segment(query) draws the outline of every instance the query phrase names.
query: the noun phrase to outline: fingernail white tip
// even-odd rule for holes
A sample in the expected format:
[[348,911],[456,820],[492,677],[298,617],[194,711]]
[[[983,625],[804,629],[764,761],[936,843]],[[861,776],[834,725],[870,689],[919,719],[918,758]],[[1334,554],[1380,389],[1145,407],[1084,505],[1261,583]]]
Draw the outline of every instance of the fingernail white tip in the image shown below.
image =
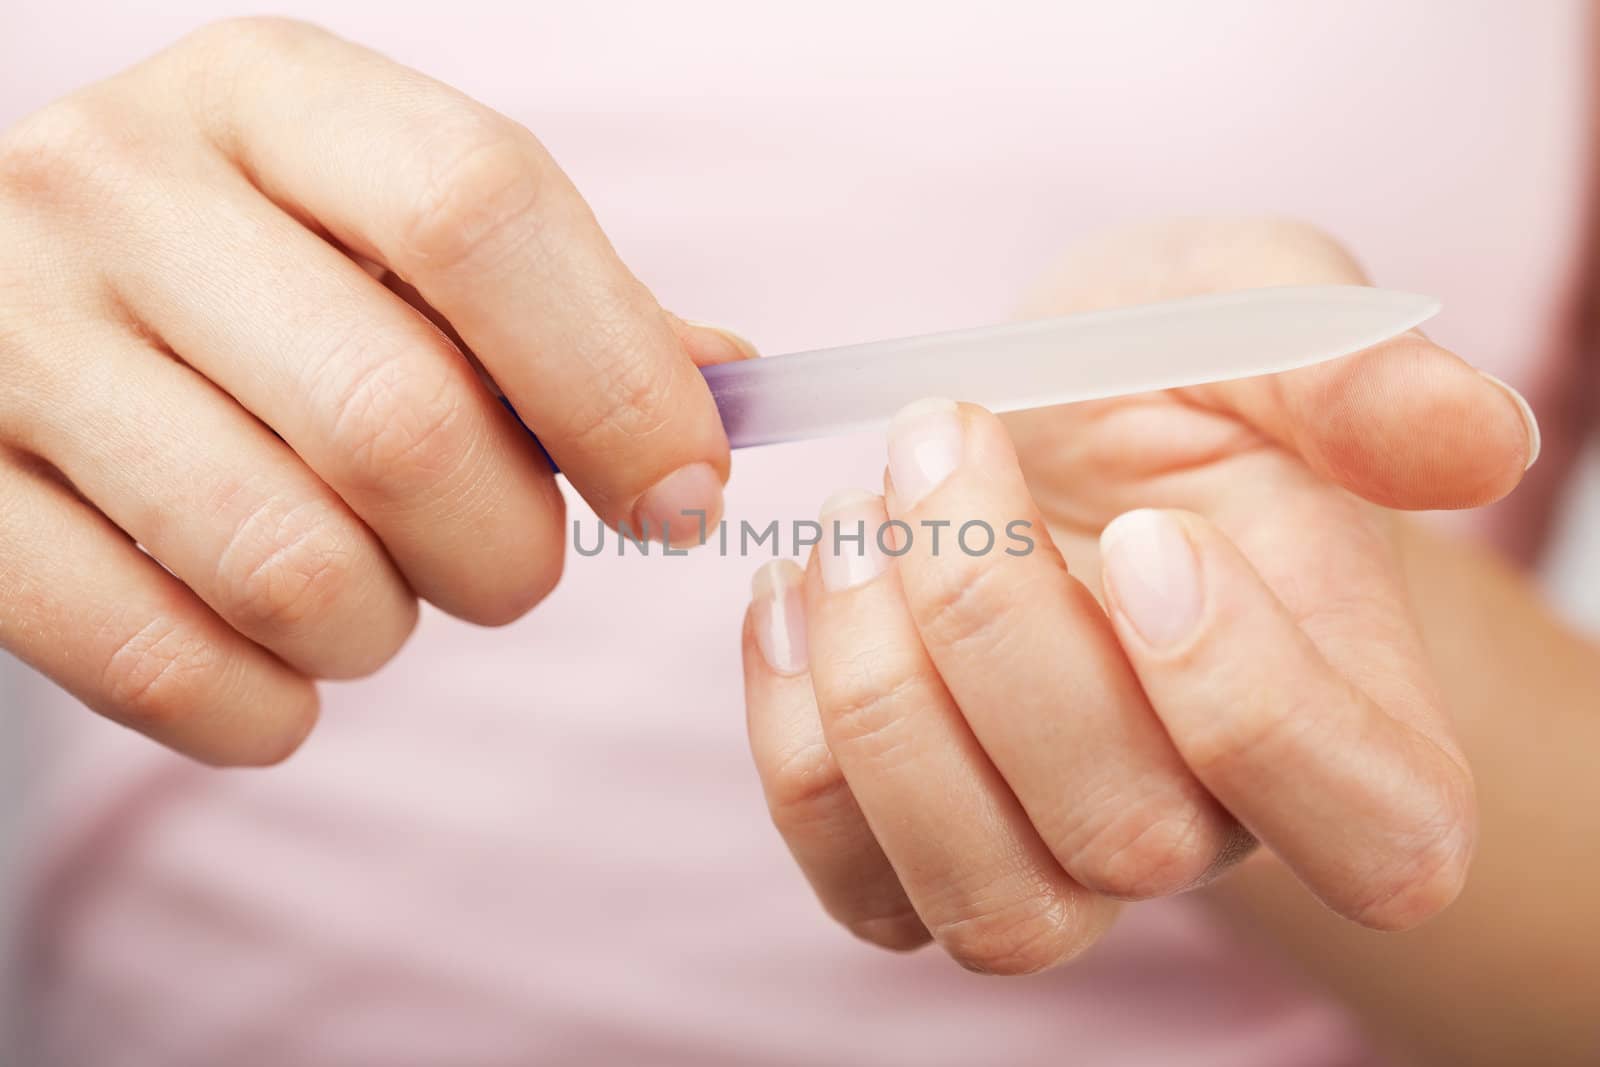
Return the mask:
[[759,349],[747,338],[739,332],[720,325],[700,320],[684,319],[686,325],[720,334],[748,354],[755,356],[760,356]]
[[1479,371],[1483,377],[1498,387],[1514,401],[1523,420],[1527,436],[1529,453],[1524,469],[1529,469],[1538,460],[1542,446],[1542,435],[1537,418],[1530,404],[1522,394],[1502,379],[1486,372]]
[[754,572],[751,579],[751,596],[756,597],[770,593],[783,586],[799,584],[803,573],[798,565],[790,560],[774,560],[763,565]]
[[1127,533],[1153,521],[1160,522],[1158,509],[1149,508],[1138,508],[1115,516],[1102,530],[1099,539],[1102,546],[1109,546],[1121,540]]
[[834,492],[824,501],[819,510],[819,516],[824,516],[861,504],[877,499],[877,494],[863,489],[845,489]]
[[958,409],[954,401],[940,397],[929,397],[912,402],[904,406],[893,416],[890,426],[891,434],[895,427],[917,419],[933,415],[954,414]]

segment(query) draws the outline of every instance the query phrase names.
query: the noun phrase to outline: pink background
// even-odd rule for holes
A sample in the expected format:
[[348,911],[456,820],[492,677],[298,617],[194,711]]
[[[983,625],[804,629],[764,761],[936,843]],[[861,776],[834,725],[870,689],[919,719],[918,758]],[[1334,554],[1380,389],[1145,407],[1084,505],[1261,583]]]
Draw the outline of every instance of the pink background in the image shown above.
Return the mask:
[[[14,678],[11,700],[28,716],[25,848],[16,870],[25,1031],[41,1062],[88,1065],[612,1062],[1345,1064],[1369,1060],[1339,1012],[1221,933],[1190,899],[1140,906],[1080,965],[1034,979],[1002,983],[968,976],[931,952],[908,958],[875,955],[826,923],[767,822],[744,745],[736,635],[749,575],[759,560],[574,559],[558,594],[518,626],[484,633],[428,613],[413,647],[375,680],[328,689],[325,721],[301,756],[271,773],[218,775],[188,765],[89,717],[37,680]],[[1478,365],[1518,380],[1547,352],[1576,253],[1585,156],[1584,17],[1579,3],[1101,4],[521,4],[465,1],[425,8],[345,1],[287,6],[458,86],[531,126],[569,170],[631,264],[676,312],[736,327],[769,352],[994,321],[1074,237],[1115,222],[1173,213],[1287,213],[1312,219],[1355,248],[1378,283],[1440,295],[1447,309],[1431,331]],[[80,0],[10,0],[0,11],[0,119],[8,120],[156,49],[231,5],[163,3],[134,15]],[[882,442],[859,437],[740,454],[730,492],[730,519],[804,518],[838,485],[877,483]]]

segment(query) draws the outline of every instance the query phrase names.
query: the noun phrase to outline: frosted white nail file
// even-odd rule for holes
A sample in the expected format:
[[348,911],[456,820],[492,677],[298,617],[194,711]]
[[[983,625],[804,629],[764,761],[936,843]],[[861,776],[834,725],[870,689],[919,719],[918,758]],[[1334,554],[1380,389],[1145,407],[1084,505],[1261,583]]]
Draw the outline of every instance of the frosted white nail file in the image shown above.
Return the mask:
[[1440,304],[1427,296],[1358,286],[1306,286],[1241,290],[1129,307],[766,357],[703,368],[733,448],[827,436],[882,426],[905,404],[930,395],[977,403],[998,412],[1111,397],[1289,371],[1359,351],[1404,332],[1437,314]]
[[734,447],[812,438],[883,426],[901,406],[929,395],[976,403],[998,412],[1118,396],[1289,371],[1365,349],[1423,323],[1440,309],[1436,299],[1408,293],[1355,286],[1314,286],[1243,290],[1061,317],[867,343],[715,365],[703,369]]

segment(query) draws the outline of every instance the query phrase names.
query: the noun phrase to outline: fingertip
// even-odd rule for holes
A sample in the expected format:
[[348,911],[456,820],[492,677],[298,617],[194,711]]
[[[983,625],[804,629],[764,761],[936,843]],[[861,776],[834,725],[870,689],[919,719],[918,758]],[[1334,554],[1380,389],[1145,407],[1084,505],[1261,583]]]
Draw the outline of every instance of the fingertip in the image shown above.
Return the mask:
[[766,562],[752,574],[751,585],[752,598],[769,595],[778,590],[796,585],[803,579],[803,571],[793,560],[779,559]]
[[634,504],[630,530],[640,538],[660,541],[674,548],[686,548],[703,543],[708,531],[721,520],[724,503],[724,474],[709,462],[696,462],[681,467],[665,476],[642,494]]
[[1179,513],[1158,509],[1134,509],[1117,517],[1103,529],[1100,540],[1103,578],[1108,603],[1151,651],[1166,651],[1183,645],[1200,626],[1205,593],[1201,577],[1200,551]]
[[1520,392],[1503,380],[1485,371],[1480,371],[1481,376],[1501,390],[1510,401],[1523,424],[1526,437],[1525,453],[1526,457],[1522,468],[1524,472],[1531,468],[1538,459],[1542,448],[1542,435],[1537,417],[1531,405]]
[[1315,470],[1379,505],[1408,510],[1459,509],[1491,504],[1515,488],[1537,451],[1537,423],[1525,401],[1451,352],[1418,335],[1408,335],[1329,365],[1284,386],[1287,404],[1303,454]]
[[285,728],[276,739],[276,743],[265,746],[248,765],[264,767],[279,765],[301,750],[320,719],[320,694],[314,682],[306,680],[298,705]]
[[809,667],[807,626],[803,585],[804,573],[791,560],[775,560],[764,565],[753,575],[748,627],[762,660],[771,671],[786,676],[805,674]]
[[1020,479],[1021,470],[1015,445],[1010,431],[1001,417],[983,406],[964,401],[957,406],[968,444],[969,460],[992,472],[1014,469]]
[[268,710],[266,706],[274,702],[271,697],[261,700],[251,714],[259,714],[262,720],[254,729],[227,728],[211,731],[181,746],[184,753],[204,764],[219,768],[267,768],[282,764],[301,749],[320,719],[320,694],[313,680],[297,675],[287,679],[277,698],[278,707]]
[[1414,330],[1349,356],[1278,375],[1213,384],[1183,391],[1184,397],[1230,412],[1299,456],[1314,473],[1382,506],[1408,510],[1455,509],[1481,506],[1503,497],[1517,485],[1533,451],[1530,427],[1514,397],[1511,403],[1468,363]]
[[361,622],[363,645],[355,648],[338,648],[330,641],[325,646],[326,658],[313,662],[300,658],[290,661],[292,666],[314,677],[328,681],[354,681],[371,677],[391,662],[413,635],[420,619],[420,606],[415,597],[409,597],[384,614],[368,613]]
[[959,403],[940,397],[928,397],[903,406],[892,418],[886,432],[888,467],[884,484],[891,511],[896,514],[910,511],[966,468],[977,471],[987,478],[1014,468],[1020,480],[1014,447],[1002,422],[984,407],[969,403]]

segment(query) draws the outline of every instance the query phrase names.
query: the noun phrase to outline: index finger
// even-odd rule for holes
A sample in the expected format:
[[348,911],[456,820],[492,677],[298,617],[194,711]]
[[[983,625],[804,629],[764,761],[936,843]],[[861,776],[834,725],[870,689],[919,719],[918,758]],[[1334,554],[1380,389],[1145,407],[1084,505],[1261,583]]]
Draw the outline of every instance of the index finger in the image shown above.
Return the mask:
[[1180,395],[1200,405],[1234,413],[1298,454],[1314,472],[1380,505],[1411,510],[1477,507],[1509,494],[1538,455],[1539,430],[1531,406],[1508,385],[1477,371],[1458,357],[1414,331],[1354,355],[1275,376],[1220,383],[1183,390]]
[[[1301,457],[1314,472],[1378,504],[1405,509],[1460,508],[1485,504],[1509,493],[1538,454],[1538,430],[1532,411],[1520,396],[1415,330],[1355,355],[1288,373],[1179,390],[1173,395],[1183,402],[1230,414]],[[1279,218],[1183,220],[1112,232],[1076,248],[1028,302],[1027,313],[1065,313],[1262,286],[1370,284],[1362,268],[1338,243],[1311,226]],[[1048,421],[1024,414],[1006,419],[1020,442]]]
[[653,295],[625,268],[581,196],[531,132],[434,80],[309,26],[272,21],[248,24],[237,82],[227,96],[226,148],[270,196],[325,228],[340,242],[409,281],[457,330],[569,478],[605,521],[656,535],[670,519],[680,529],[699,528],[680,513],[703,508],[710,523],[719,515],[729,460],[727,440],[708,388]]

